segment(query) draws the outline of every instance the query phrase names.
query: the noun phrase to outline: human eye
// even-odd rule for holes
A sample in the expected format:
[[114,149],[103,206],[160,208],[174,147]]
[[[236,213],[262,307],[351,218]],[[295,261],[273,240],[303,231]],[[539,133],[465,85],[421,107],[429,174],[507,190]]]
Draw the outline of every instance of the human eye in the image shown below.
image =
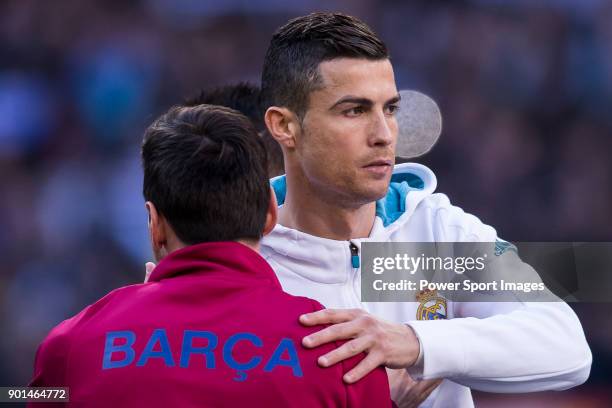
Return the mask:
[[344,115],[348,117],[356,117],[364,113],[365,113],[365,109],[361,106],[355,106],[357,107],[353,107],[344,111],[343,112]]
[[389,115],[394,115],[400,108],[401,107],[397,104],[391,104],[385,107],[385,113]]

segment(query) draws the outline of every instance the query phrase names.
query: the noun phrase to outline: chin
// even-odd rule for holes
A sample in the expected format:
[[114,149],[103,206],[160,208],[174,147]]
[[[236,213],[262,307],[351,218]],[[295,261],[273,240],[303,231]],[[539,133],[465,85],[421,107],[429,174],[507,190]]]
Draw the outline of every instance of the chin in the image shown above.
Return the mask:
[[367,202],[371,202],[376,201],[386,196],[389,186],[388,182],[383,185],[376,186],[374,185],[370,186],[367,190],[362,190],[361,194],[363,201]]

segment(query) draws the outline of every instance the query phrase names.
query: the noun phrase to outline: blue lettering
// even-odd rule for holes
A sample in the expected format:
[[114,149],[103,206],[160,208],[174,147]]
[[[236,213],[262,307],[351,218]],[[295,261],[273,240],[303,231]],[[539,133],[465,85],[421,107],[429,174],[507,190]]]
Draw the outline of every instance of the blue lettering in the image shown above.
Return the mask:
[[[184,330],[180,360],[180,368],[188,368],[192,355],[203,355],[206,369],[216,369],[216,361],[214,352],[220,341],[215,333],[208,331]],[[133,347],[137,338],[133,331],[116,331],[106,333],[102,365],[102,369],[122,368],[128,366],[134,362],[136,353]],[[231,335],[223,346],[222,354],[224,363],[230,368],[236,371],[236,375],[233,379],[240,382],[247,380],[249,371],[258,366],[264,359],[259,355],[254,355],[248,361],[242,362],[237,361],[233,354],[234,349],[239,342],[245,341],[258,348],[263,348],[263,340],[253,333],[244,332]],[[167,367],[172,367],[176,365],[172,355],[166,329],[154,329],[136,364],[140,367],[145,366],[151,358],[161,358]],[[264,367],[264,372],[270,372],[280,365],[291,368],[293,375],[297,377],[302,377],[303,373],[294,341],[288,338],[283,338],[278,345]],[[194,346],[195,339],[206,339],[205,345]]]
[[[134,332],[130,331],[118,331],[114,332],[107,332],[106,337],[103,359],[103,364],[102,369],[108,369],[125,367],[131,364],[135,357],[135,353],[132,347],[136,339]],[[112,361],[113,353],[118,353],[121,352],[125,353],[125,358],[121,360]],[[121,338],[125,339],[125,344],[121,345],[115,345],[114,343],[117,338]]]
[[231,368],[237,370],[237,377],[233,379],[240,382],[247,379],[247,375],[246,371],[254,368],[262,361],[262,357],[258,356],[254,356],[247,363],[240,363],[235,360],[232,354],[233,349],[236,343],[240,341],[249,341],[257,347],[261,348],[263,344],[262,340],[257,336],[251,333],[239,333],[230,337],[223,347],[223,358],[225,363]]
[[[139,366],[144,366],[150,358],[163,358],[166,366],[171,367],[175,366],[171,353],[165,328],[164,329],[155,329],[144,349],[136,365]],[[154,347],[158,342],[160,345],[160,351],[153,351]]]
[[[264,372],[270,372],[277,366],[284,366],[291,367],[293,372],[294,376],[299,377],[303,376],[295,346],[292,340],[288,338],[283,338],[274,352],[272,356],[264,368]],[[289,359],[280,359],[285,351],[288,353]]]
[[[218,338],[213,332],[203,331],[185,330],[184,334],[181,353],[180,363],[180,367],[184,368],[188,367],[191,354],[203,354],[206,362],[206,368],[211,369],[215,369],[215,357],[212,351],[218,345]],[[203,347],[193,347],[192,343],[194,338],[208,339],[207,346]]]

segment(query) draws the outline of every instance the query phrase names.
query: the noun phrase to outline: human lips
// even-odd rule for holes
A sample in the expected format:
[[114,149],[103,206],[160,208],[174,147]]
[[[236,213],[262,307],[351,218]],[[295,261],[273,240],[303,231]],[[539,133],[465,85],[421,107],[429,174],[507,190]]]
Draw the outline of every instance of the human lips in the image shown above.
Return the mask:
[[378,159],[380,160],[375,160],[366,164],[363,168],[373,174],[380,176],[386,176],[388,172],[392,169],[393,161],[384,159]]
[[381,159],[370,162],[363,167],[378,166],[389,166],[389,167],[393,165],[393,161],[391,160]]

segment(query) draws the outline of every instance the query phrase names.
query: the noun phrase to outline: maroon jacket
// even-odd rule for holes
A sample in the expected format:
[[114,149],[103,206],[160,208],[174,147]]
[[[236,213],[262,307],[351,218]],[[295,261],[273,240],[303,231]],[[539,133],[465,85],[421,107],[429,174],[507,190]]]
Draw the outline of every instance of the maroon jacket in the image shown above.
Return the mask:
[[237,242],[218,242],[194,245],[173,252],[160,262],[147,283],[128,286],[115,290],[74,317],[63,322],[53,329],[37,350],[33,386],[69,386],[71,403],[105,407],[133,406],[162,407],[174,406],[225,407],[304,407],[391,406],[386,372],[381,367],[354,385],[343,384],[342,376],[364,356],[358,356],[328,368],[320,368],[316,362],[318,357],[338,346],[332,343],[309,351],[300,345],[303,337],[322,328],[305,328],[297,322],[300,314],[319,310],[323,307],[313,300],[284,293],[272,269],[258,253]]

